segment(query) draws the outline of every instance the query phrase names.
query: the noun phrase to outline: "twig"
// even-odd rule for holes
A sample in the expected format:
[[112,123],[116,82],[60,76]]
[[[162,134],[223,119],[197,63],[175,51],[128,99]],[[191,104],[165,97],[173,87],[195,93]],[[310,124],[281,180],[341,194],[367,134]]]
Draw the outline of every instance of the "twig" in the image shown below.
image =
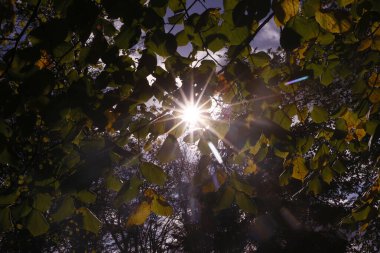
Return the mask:
[[262,28],[273,18],[274,14],[275,13],[271,13],[260,25],[255,31],[254,33],[249,36],[239,45],[238,46],[234,53],[231,57],[231,59],[222,69],[217,72],[218,75],[225,71],[225,70],[236,58],[242,51],[255,37]]
[[35,7],[31,16],[24,27],[21,32],[18,36],[15,41],[16,41],[14,46],[13,49],[14,50],[5,70],[4,71],[0,76],[1,79],[7,72],[12,64],[15,57],[18,46],[22,38],[30,25],[37,15],[38,11],[39,8],[42,1],[43,0],[38,0],[38,1]]

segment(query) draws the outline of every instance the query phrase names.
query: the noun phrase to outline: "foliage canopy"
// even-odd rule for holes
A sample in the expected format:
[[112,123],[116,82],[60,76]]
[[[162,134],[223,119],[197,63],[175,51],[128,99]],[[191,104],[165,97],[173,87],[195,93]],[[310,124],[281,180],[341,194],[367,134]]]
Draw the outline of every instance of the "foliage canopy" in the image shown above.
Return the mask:
[[[151,216],[177,216],[180,208],[169,201],[181,194],[171,188],[174,179],[181,183],[184,179],[176,171],[186,170],[177,163],[186,156],[199,161],[196,170],[185,181],[191,184],[192,194],[203,201],[203,207],[209,215],[222,215],[225,209],[236,207],[250,217],[262,217],[268,210],[260,195],[258,179],[268,174],[289,198],[322,198],[327,192],[340,193],[346,179],[361,194],[337,220],[364,231],[378,220],[380,191],[379,163],[380,145],[379,109],[380,105],[380,2],[376,0],[345,0],[335,1],[313,0],[282,0],[272,1],[224,0],[221,8],[208,8],[208,1],[152,0],[90,0],[52,1],[40,0],[18,1],[1,1],[0,36],[1,49],[0,70],[0,229],[4,237],[12,232],[35,237],[49,233],[66,223],[77,224],[79,229],[96,234],[110,225],[93,210],[98,202],[110,202],[110,213],[129,205],[128,217],[122,223],[127,230],[142,224]],[[273,20],[281,29],[280,49],[263,52],[253,48],[252,42],[265,25]],[[178,114],[184,105],[193,99],[202,107],[202,129],[190,129]],[[356,181],[364,169],[368,176],[364,185]],[[212,146],[222,158],[222,164],[217,160]],[[95,192],[100,186],[106,194]],[[187,151],[189,146],[196,147],[196,151]],[[291,82],[300,77],[303,81]]]

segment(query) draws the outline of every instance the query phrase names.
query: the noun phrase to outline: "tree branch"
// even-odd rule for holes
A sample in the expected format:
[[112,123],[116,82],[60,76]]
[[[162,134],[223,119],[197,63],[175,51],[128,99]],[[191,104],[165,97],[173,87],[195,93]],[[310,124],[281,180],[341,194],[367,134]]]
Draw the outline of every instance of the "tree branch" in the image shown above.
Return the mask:
[[254,33],[249,36],[239,45],[238,46],[234,53],[231,57],[231,59],[222,69],[217,72],[217,74],[220,74],[225,71],[225,70],[236,58],[244,49],[244,48],[250,44],[250,43],[264,26],[273,18],[274,14],[273,11],[260,25],[255,31]]

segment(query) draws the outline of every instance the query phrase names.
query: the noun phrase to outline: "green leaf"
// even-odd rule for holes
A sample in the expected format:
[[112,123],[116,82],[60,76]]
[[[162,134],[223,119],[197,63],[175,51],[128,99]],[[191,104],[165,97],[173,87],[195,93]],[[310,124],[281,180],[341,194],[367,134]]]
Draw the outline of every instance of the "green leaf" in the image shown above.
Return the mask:
[[139,225],[143,224],[150,214],[151,212],[151,206],[148,202],[144,201],[134,210],[134,211],[128,218],[127,223],[127,227],[134,225]]
[[216,34],[212,34],[207,36],[205,40],[205,43],[209,50],[210,49],[212,52],[216,52],[225,47],[227,42],[228,42],[228,38],[223,34],[217,33]]
[[334,77],[331,71],[332,70],[326,69],[328,70],[323,71],[321,75],[321,84],[325,85],[326,86],[330,85],[334,80]]
[[109,189],[117,192],[122,188],[123,184],[121,180],[113,173],[110,173],[106,178],[106,187]]
[[151,207],[151,211],[158,215],[165,216],[169,216],[173,214],[173,209],[166,201],[159,197],[153,199]]
[[129,202],[131,200],[136,197],[139,191],[139,187],[141,186],[142,182],[140,179],[135,176],[131,178],[131,180],[125,183],[117,195],[114,202],[116,207],[120,207],[121,204],[125,202]]
[[56,212],[52,214],[52,218],[54,222],[59,222],[66,218],[71,216],[74,212],[75,210],[74,201],[72,197],[66,197],[62,202]]
[[15,192],[5,195],[0,195],[0,206],[6,205],[10,205],[16,202],[16,201],[18,197],[17,192]]
[[6,232],[10,230],[13,226],[12,222],[10,208],[8,207],[4,207],[6,208],[0,209],[0,232]]
[[37,210],[32,210],[28,217],[26,227],[29,231],[34,237],[41,235],[45,233],[49,230],[49,225],[45,218],[41,212]]
[[82,214],[83,222],[83,229],[90,232],[97,234],[99,231],[101,227],[101,222],[88,208],[82,207],[78,209],[80,210],[78,211]]
[[264,52],[259,52],[254,54],[253,53],[251,57],[247,58],[254,63],[253,64],[257,66],[258,67],[263,67],[268,65],[271,59],[269,55]]
[[160,167],[152,163],[147,162],[143,162],[140,167],[140,170],[142,174],[147,180],[151,182],[163,186],[166,180],[167,180],[167,176],[163,169]]
[[167,163],[175,160],[181,157],[182,155],[179,144],[177,140],[174,136],[169,134],[158,152],[157,157],[158,160],[163,163]]
[[338,4],[340,7],[344,7],[356,1],[354,0],[338,0]]
[[295,157],[297,158],[293,159],[292,164],[293,164],[292,177],[296,179],[301,180],[303,181],[306,176],[308,173],[309,172],[305,164],[304,158],[300,157]]
[[120,31],[118,35],[115,38],[115,45],[119,47],[121,49],[128,49],[135,45],[138,41],[140,37],[141,33],[141,31],[139,27],[130,27],[122,26]]
[[303,2],[302,7],[304,14],[308,17],[312,17],[314,16],[316,12],[320,10],[320,6],[321,6],[320,0],[307,0]]
[[316,177],[315,177],[309,182],[308,187],[308,192],[312,192],[315,196],[322,192],[322,186],[319,178],[318,177],[317,175]]
[[37,193],[34,199],[33,206],[34,208],[41,211],[42,212],[46,211],[50,208],[52,201],[51,202],[51,197],[49,194],[45,193]]
[[249,196],[253,196],[254,194],[254,188],[250,185],[240,181],[236,176],[232,176],[231,182],[233,186],[236,190],[244,193]]
[[249,213],[256,214],[257,212],[257,208],[256,206],[250,198],[245,194],[240,192],[236,192],[235,197],[236,202],[239,207],[244,211]]
[[311,112],[311,117],[315,123],[320,123],[325,122],[329,119],[327,111],[323,108],[319,106],[315,106],[314,104],[313,109]]
[[218,202],[217,206],[215,207],[215,211],[219,211],[230,207],[234,199],[235,195],[235,191],[232,187],[228,186],[224,189],[224,190],[222,195]]
[[353,212],[352,215],[356,222],[357,221],[362,221],[366,220],[371,210],[371,207],[369,206],[365,206],[361,208],[360,209]]
[[172,24],[181,24],[183,23],[183,19],[185,14],[183,13],[180,13],[176,14],[168,18],[169,23]]
[[307,41],[311,39],[316,38],[319,34],[319,26],[317,22],[313,19],[308,19],[302,16],[296,16],[290,20],[287,25],[300,35],[302,36],[303,40],[303,41]]
[[334,177],[333,171],[328,167],[326,167],[322,170],[321,174],[323,181],[324,181],[328,184],[330,184]]
[[292,170],[288,169],[286,170],[285,170],[280,174],[279,178],[279,182],[280,186],[284,186],[289,184],[289,179],[291,178],[292,174]]
[[84,203],[89,204],[94,203],[96,200],[96,194],[87,190],[82,190],[75,195],[78,199]]
[[339,160],[338,160],[333,164],[332,168],[333,170],[340,174],[344,173],[346,170],[346,168],[343,163]]

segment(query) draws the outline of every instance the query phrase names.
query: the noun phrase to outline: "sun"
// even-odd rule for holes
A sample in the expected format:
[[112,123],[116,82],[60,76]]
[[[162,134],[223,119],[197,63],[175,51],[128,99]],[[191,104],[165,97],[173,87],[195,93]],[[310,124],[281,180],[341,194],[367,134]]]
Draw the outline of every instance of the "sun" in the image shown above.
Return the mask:
[[202,112],[200,108],[194,104],[186,104],[181,111],[181,119],[190,126],[195,126],[199,124],[201,120],[202,114]]

